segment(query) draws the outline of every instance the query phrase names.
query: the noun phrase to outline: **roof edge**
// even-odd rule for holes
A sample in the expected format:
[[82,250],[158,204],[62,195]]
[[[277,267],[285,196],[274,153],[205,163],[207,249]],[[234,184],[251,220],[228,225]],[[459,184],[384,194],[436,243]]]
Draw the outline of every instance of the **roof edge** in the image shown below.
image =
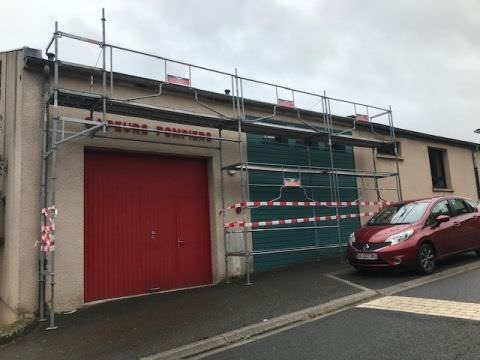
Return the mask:
[[[394,128],[396,135],[402,135],[443,142],[474,148],[479,150],[480,143],[434,135],[397,127]],[[30,65],[35,68],[49,63],[48,59],[43,59],[41,50],[25,47],[10,51],[16,51],[25,50],[25,65]],[[131,81],[139,84],[152,85],[162,83],[157,80],[121,73],[114,72],[114,77],[123,81]],[[210,99],[223,102],[231,102],[231,96],[220,93],[204,90],[198,90],[199,94]],[[65,66],[80,73],[89,71],[102,72],[101,68],[87,66],[66,62],[62,62]],[[378,131],[389,131],[390,127],[384,124],[368,122],[364,123],[356,121],[356,127],[363,129],[373,128]],[[276,104],[249,99],[245,99],[245,104],[260,108],[271,109]],[[309,110],[297,109],[304,115],[315,117],[323,116],[322,112],[317,112]],[[353,127],[353,118],[351,121],[344,117],[339,117],[332,114],[336,123],[351,124]],[[286,114],[296,115],[297,113],[295,109],[284,109]],[[172,92],[184,93],[185,89],[179,88],[177,89],[172,89]]]

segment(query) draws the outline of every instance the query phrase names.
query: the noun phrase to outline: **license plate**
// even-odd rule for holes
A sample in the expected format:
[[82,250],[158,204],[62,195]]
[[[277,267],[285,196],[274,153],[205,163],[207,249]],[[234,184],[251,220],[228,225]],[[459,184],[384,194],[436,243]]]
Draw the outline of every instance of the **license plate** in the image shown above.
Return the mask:
[[357,253],[356,256],[357,259],[360,260],[376,260],[378,259],[378,255],[375,253]]

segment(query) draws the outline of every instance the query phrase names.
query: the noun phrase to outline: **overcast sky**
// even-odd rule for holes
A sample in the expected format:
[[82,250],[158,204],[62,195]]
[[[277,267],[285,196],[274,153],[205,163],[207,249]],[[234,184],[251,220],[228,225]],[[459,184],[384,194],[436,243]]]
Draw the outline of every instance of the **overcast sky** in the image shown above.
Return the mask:
[[[479,99],[480,69],[480,1],[476,0],[377,0],[245,0],[227,0],[89,1],[26,1],[0,0],[0,49],[5,50],[25,46],[44,49],[53,31],[54,21],[59,20],[61,30],[101,38],[100,16],[102,7],[107,8],[107,42],[156,53],[163,56],[231,72],[237,67],[241,75],[314,92],[326,90],[328,95],[381,106],[392,105],[396,126],[438,135],[479,142],[480,136],[473,134],[473,130],[480,127],[480,103]],[[92,64],[97,62],[99,50],[71,44],[61,48],[63,57],[72,60],[76,57]],[[137,59],[118,58],[116,69],[136,71],[143,75],[139,68],[151,71],[160,66]],[[172,68],[180,76],[186,69]]]

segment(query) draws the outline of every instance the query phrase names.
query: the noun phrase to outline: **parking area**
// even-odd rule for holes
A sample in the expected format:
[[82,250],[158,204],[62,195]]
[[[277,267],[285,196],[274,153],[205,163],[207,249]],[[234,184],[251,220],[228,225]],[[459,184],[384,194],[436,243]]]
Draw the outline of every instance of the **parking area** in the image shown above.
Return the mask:
[[[344,270],[340,270],[333,274],[337,277],[370,289],[378,290],[396,285],[423,277],[423,275],[419,275],[412,271],[405,271],[401,272],[395,271],[379,271],[359,272],[350,267]],[[437,266],[436,273],[460,266],[475,262],[480,258],[473,252],[462,254],[438,262]]]

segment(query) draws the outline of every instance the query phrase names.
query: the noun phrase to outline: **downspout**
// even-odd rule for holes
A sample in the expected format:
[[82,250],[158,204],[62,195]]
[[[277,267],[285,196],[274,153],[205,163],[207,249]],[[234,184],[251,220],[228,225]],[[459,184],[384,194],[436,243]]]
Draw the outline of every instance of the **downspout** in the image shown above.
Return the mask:
[[477,193],[477,198],[480,199],[480,182],[479,173],[475,157],[475,153],[479,151],[479,147],[477,144],[476,148],[472,149],[472,158],[474,169],[476,185]]
[[[48,146],[48,135],[49,113],[50,85],[50,66],[48,63],[44,65],[43,72],[44,79],[43,84],[43,119],[41,165],[41,172],[40,203],[41,209],[46,208],[47,206],[47,181],[46,183],[47,175],[47,165],[48,160],[47,156]],[[38,308],[39,310],[39,321],[46,321],[45,312],[45,298],[46,276],[46,259],[45,254],[39,245],[38,250],[39,265],[38,272],[39,300]],[[43,214],[41,214],[41,225],[45,225],[45,220]],[[50,54],[47,54],[49,58],[50,61]]]

